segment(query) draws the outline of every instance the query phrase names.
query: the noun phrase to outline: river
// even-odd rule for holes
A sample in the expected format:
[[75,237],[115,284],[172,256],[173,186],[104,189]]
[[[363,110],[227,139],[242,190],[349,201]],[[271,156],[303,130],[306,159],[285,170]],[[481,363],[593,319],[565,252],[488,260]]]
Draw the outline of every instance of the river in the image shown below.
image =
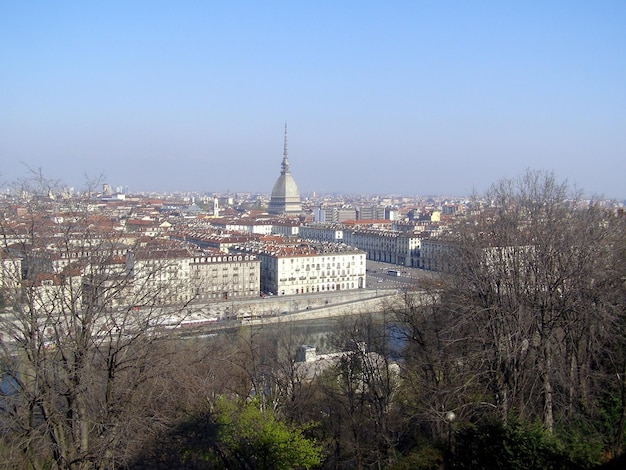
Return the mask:
[[372,323],[377,327],[386,323],[385,327],[387,334],[389,354],[395,357],[399,355],[404,343],[402,331],[398,323],[385,318],[383,313],[374,313],[374,314],[355,315],[307,320],[287,321],[279,323],[274,323],[247,325],[241,325],[218,332],[190,333],[183,337],[190,338],[205,338],[209,340],[220,335],[262,335],[273,340],[292,344],[296,347],[303,345],[315,347],[318,354],[337,352],[342,349],[342,338],[349,336],[344,332],[348,331],[355,336],[363,336],[362,333],[355,333],[359,328],[362,332],[366,323],[364,317],[371,315]]

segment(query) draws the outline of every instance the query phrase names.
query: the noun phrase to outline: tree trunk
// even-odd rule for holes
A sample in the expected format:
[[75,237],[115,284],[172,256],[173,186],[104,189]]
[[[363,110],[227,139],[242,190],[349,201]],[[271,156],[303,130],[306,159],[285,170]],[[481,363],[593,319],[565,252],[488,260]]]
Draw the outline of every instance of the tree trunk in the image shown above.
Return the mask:
[[552,357],[549,345],[544,345],[543,350],[543,358],[542,373],[541,375],[542,379],[544,399],[543,422],[545,430],[552,434],[554,423],[553,408],[553,388],[551,379]]

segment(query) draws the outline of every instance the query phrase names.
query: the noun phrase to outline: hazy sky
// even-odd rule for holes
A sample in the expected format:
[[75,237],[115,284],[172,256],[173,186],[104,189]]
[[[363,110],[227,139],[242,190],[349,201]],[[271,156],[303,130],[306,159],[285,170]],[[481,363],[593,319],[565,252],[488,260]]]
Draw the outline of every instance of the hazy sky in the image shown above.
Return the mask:
[[113,186],[128,186],[130,190],[257,191],[269,193],[281,169],[284,123],[288,122],[290,167],[301,192],[393,193],[410,195],[443,194],[463,195],[484,189],[497,178],[515,176],[527,168],[547,170],[592,194],[626,198],[626,1],[346,1],[64,1],[46,2],[1,0],[0,11],[0,183],[26,175],[26,167],[41,168],[45,175],[79,188],[87,177],[103,176]]

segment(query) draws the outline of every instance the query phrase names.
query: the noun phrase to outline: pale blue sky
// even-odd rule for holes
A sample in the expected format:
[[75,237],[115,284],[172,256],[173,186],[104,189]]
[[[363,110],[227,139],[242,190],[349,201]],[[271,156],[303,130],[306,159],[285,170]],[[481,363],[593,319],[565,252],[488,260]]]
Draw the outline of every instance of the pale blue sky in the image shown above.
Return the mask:
[[0,182],[11,181],[26,174],[25,164],[79,188],[87,176],[104,175],[109,184],[127,186],[132,190],[247,191],[269,192],[281,169],[284,121],[289,124],[289,151],[292,173],[301,191],[462,195],[485,188],[497,178],[517,175],[526,168],[549,170],[590,193],[626,199],[626,1],[297,1],[144,1],[34,2],[0,0]]

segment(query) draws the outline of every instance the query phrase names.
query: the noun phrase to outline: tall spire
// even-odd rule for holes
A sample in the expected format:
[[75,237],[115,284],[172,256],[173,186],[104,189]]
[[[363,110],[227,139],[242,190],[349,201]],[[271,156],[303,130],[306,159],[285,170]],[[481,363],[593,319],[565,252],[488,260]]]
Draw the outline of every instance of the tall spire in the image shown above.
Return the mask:
[[285,123],[284,147],[283,159],[282,164],[282,170],[281,174],[289,174],[290,172],[290,167],[288,159],[288,154],[287,133],[287,123]]
[[290,172],[290,167],[288,155],[287,125],[285,122],[284,145],[284,149],[282,163],[282,169],[281,174],[276,181],[273,187],[268,210],[269,214],[300,214],[302,210],[300,197],[297,186]]

